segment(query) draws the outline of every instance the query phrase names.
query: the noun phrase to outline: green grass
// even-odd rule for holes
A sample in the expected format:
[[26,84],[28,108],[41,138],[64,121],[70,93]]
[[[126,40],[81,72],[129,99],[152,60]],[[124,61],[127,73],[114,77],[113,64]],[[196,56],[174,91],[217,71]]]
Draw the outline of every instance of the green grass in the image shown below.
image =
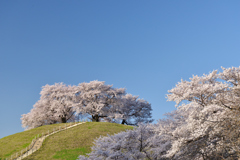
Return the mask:
[[3,160],[8,157],[17,152],[19,152],[29,146],[32,141],[36,135],[48,132],[49,129],[50,133],[53,129],[54,128],[59,128],[59,126],[65,126],[65,124],[52,124],[54,125],[49,125],[43,126],[33,129],[18,133],[0,139],[0,160],[2,159]]
[[43,145],[38,151],[23,160],[76,160],[79,155],[86,155],[86,153],[90,153],[91,151],[91,147],[93,144],[94,139],[98,138],[101,135],[105,136],[108,134],[113,134],[127,129],[131,129],[134,127],[118,124],[113,123],[97,122],[88,122],[78,126],[62,132],[60,132],[54,135],[49,137],[44,141]]
[[83,155],[87,155],[85,154],[89,152],[87,148],[85,147],[81,147],[83,148],[71,149],[66,149],[59,151],[57,151],[55,155],[52,157],[55,159],[72,159],[76,160],[76,156],[77,158],[80,154]]
[[[93,144],[94,139],[98,138],[100,135],[105,136],[108,134],[112,134],[117,133],[123,131],[127,129],[133,129],[133,127],[131,126],[123,125],[114,123],[98,122],[88,122],[78,126],[55,134],[46,138],[42,146],[38,151],[27,157],[23,160],[76,160],[79,155],[86,155],[86,154],[91,152],[91,147]],[[22,142],[21,147],[27,144],[27,142],[26,141]],[[0,149],[2,152],[1,147],[1,140],[3,139],[0,139]],[[23,132],[20,133],[22,133],[29,132],[27,131]],[[8,154],[5,152],[4,151],[5,154],[2,155]],[[49,127],[47,126],[42,126],[45,127]],[[14,150],[14,147],[11,149]],[[10,153],[10,150],[7,152]],[[30,139],[29,144],[31,141]],[[14,144],[11,145],[14,146]],[[1,152],[0,155],[2,154]]]

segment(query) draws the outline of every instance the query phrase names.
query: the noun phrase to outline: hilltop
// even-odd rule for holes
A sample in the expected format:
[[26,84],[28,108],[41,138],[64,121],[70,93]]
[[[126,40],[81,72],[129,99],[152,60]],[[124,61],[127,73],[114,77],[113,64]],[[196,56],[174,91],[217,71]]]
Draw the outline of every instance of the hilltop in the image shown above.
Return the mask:
[[[75,160],[80,154],[85,155],[91,151],[91,147],[93,144],[94,139],[100,136],[105,136],[108,134],[112,134],[127,130],[128,129],[133,129],[132,126],[123,125],[114,123],[98,122],[88,122],[78,126],[55,134],[51,136],[46,138],[42,146],[38,151],[27,157],[23,160],[36,160],[41,159],[48,160],[60,159]],[[0,160],[8,157],[12,154],[21,150],[27,147],[31,142],[33,138],[37,135],[57,127],[65,125],[66,124],[55,124],[53,125],[49,125],[43,126],[33,129],[18,133],[0,139]]]

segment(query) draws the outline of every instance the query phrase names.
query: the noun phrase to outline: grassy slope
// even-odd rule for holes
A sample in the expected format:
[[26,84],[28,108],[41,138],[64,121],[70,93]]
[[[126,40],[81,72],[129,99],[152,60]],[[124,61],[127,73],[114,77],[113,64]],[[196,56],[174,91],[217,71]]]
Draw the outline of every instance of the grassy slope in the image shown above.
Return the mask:
[[[92,152],[90,148],[93,144],[94,139],[102,135],[104,136],[108,134],[112,134],[117,133],[123,131],[127,129],[131,129],[134,127],[118,124],[113,123],[95,122],[88,122],[78,126],[55,134],[45,139],[45,140],[42,147],[36,152],[24,159],[25,160],[40,160],[38,159],[45,160],[58,160],[62,159],[71,160],[76,160],[79,154],[84,155],[87,153]],[[1,140],[3,139],[0,139],[0,151],[1,149]],[[42,127],[46,127],[48,126],[44,126]]]
[[93,144],[94,139],[102,135],[104,136],[108,134],[113,134],[127,129],[131,129],[134,127],[118,124],[113,123],[95,122],[89,122],[82,124],[77,127],[70,129],[66,131],[60,132],[54,135],[47,138],[44,142],[42,148],[30,156],[24,159],[25,160],[61,160],[59,159],[64,160],[62,159],[69,160],[76,160],[79,155],[84,155],[87,153],[91,152],[91,148],[90,148]]
[[23,160],[58,160],[62,159],[69,160],[76,160],[77,157],[81,154],[81,155],[85,155],[87,153],[91,152],[91,148],[90,148],[93,144],[94,139],[102,135],[104,136],[108,134],[113,134],[127,129],[131,129],[134,127],[118,124],[113,123],[95,122],[88,122],[77,126],[79,127],[72,128],[66,131],[60,132],[54,135],[47,138],[44,142],[42,148],[33,154]]
[[55,128],[61,126],[65,126],[65,124],[54,124],[52,125],[42,126],[37,128],[14,134],[0,139],[0,160],[3,159],[7,158],[11,155],[24,149],[28,146],[29,146],[32,140],[36,136],[39,134],[48,132],[49,129],[51,133],[54,127]]

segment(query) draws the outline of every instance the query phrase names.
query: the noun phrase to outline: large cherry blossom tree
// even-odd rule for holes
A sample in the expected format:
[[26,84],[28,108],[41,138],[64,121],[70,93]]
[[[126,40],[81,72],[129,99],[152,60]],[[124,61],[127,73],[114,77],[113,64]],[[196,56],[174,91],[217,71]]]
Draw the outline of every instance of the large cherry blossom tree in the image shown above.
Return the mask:
[[88,83],[81,83],[78,87],[80,92],[76,97],[76,101],[79,104],[75,108],[78,113],[87,114],[91,115],[93,121],[99,122],[101,120],[109,122],[115,122],[122,121],[121,124],[137,125],[137,123],[142,122],[148,123],[152,121],[151,116],[151,104],[144,100],[140,99],[139,100],[137,96],[133,96],[129,94],[126,94],[126,90],[123,88],[113,88],[112,85],[105,85],[105,82],[101,81],[92,81]]
[[201,159],[228,158],[236,159],[239,155],[239,149],[240,145],[239,140],[240,136],[239,132],[240,128],[240,121],[239,116],[240,112],[239,97],[240,93],[238,89],[239,87],[239,83],[240,69],[234,67],[228,69],[222,68],[223,72],[214,71],[207,75],[203,75],[202,77],[194,76],[188,81],[182,81],[176,85],[177,86],[169,91],[168,100],[173,101],[178,105],[183,101],[187,101],[189,103],[180,105],[179,110],[190,111],[190,113],[186,120],[186,124],[181,126],[182,129],[178,128],[175,130],[182,134],[180,142],[177,138],[177,140],[173,142],[174,150],[169,151],[169,155],[176,158],[176,157],[196,159],[201,158]]
[[46,85],[42,87],[42,91],[40,93],[41,96],[39,101],[37,101],[32,110],[27,114],[23,114],[21,120],[22,120],[22,124],[24,128],[29,129],[37,127],[44,125],[58,123],[65,123],[68,121],[74,121],[75,113],[73,109],[74,104],[73,98],[75,95],[76,89],[75,91],[75,86],[66,86],[65,84],[61,83],[56,83],[53,85]]
[[110,108],[111,110],[112,106],[121,101],[121,96],[125,94],[125,89],[123,88],[117,89],[119,88],[113,88],[112,85],[107,85],[103,84],[106,82],[96,81],[92,81],[88,83],[80,83],[78,87],[80,92],[79,93],[76,98],[78,104],[76,108],[75,106],[75,110],[79,113],[92,115],[91,116],[92,121],[99,122],[101,118],[105,118],[109,116]]

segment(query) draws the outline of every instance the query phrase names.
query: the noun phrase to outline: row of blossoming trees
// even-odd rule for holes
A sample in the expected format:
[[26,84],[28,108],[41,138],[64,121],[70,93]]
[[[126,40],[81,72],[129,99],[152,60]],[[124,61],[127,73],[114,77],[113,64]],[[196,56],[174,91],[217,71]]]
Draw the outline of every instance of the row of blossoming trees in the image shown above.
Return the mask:
[[222,68],[222,73],[215,70],[207,75],[199,76],[194,76],[188,81],[181,80],[173,89],[169,90],[167,95],[168,101],[175,101],[177,109],[171,113],[167,113],[165,119],[160,119],[157,124],[140,124],[136,129],[105,137],[101,137],[96,140],[89,157],[79,156],[80,160],[96,160],[109,159],[134,160],[143,159],[166,160],[214,160],[227,159],[236,160],[240,158],[240,72],[240,68],[231,67],[233,68]]
[[91,116],[92,121],[99,122],[99,121],[112,122],[131,125],[136,125],[140,122],[146,123],[154,121],[151,118],[151,104],[144,100],[130,94],[126,94],[126,90],[123,88],[113,88],[112,85],[105,85],[104,82],[98,81],[92,81],[88,83],[82,83],[77,86],[68,86],[62,83],[56,83],[53,85],[46,85],[42,87],[41,95],[40,100],[36,102],[30,112],[22,115],[22,126],[27,129],[30,129],[45,125],[57,123],[64,123],[68,122],[73,121],[80,115],[87,115]]

